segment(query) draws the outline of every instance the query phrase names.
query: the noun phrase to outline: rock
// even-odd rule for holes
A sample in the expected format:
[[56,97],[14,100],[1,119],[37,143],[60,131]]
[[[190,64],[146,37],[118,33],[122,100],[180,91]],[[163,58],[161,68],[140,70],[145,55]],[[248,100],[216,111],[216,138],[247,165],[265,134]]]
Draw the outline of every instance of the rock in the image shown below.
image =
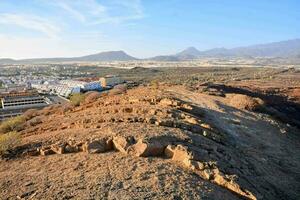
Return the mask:
[[32,150],[25,151],[23,154],[25,155],[32,156],[36,156],[40,155],[40,153],[38,149],[30,149]]
[[198,123],[198,120],[196,118],[192,117],[186,117],[184,120],[188,123],[195,125],[199,124]]
[[193,110],[193,107],[191,105],[184,103],[180,105],[180,109],[183,110],[189,111]]
[[93,153],[102,153],[108,151],[112,149],[111,139],[107,139],[103,138],[104,139],[96,140],[89,142],[84,143],[82,147],[84,152]]
[[171,120],[158,120],[160,121],[156,121],[155,124],[159,126],[173,127],[174,126],[174,122]]
[[55,152],[49,147],[46,147],[39,149],[40,154],[44,156],[49,155],[55,154]]
[[212,130],[212,129],[211,125],[210,125],[206,123],[201,123],[200,126],[207,129]]
[[164,150],[164,155],[168,158],[172,159],[174,154],[175,148],[177,148],[173,145],[168,145]]
[[128,152],[129,153],[133,154],[140,157],[158,156],[162,156],[164,153],[165,145],[161,144],[160,142],[156,141],[149,143],[144,142],[141,140],[140,139],[137,143],[129,147]]
[[65,149],[63,148],[65,148],[65,144],[57,143],[58,144],[51,145],[51,150],[55,152],[57,154],[64,154],[65,153]]
[[195,165],[195,169],[198,170],[204,170],[205,166],[202,162],[196,161],[194,167]]
[[79,147],[75,145],[73,145],[67,144],[65,147],[65,153],[75,153],[80,151]]
[[211,170],[209,169],[203,169],[205,170],[201,170],[197,171],[197,174],[202,178],[206,180],[210,180],[213,176],[213,174]]
[[164,99],[160,100],[159,104],[161,105],[168,106],[172,106],[173,105],[173,101],[171,99],[167,98],[162,98]]
[[131,146],[135,142],[133,137],[126,137],[126,138],[121,136],[117,136],[113,138],[113,141],[112,139],[114,149],[123,153],[127,153],[127,151],[130,145]]
[[128,113],[132,113],[133,112],[133,108],[126,107],[128,108],[124,108],[123,111],[123,112]]
[[156,120],[157,122],[156,118],[152,117],[148,118],[145,119],[146,123],[153,124],[155,124]]
[[191,160],[192,156],[190,152],[187,151],[189,150],[185,147],[181,145],[177,145],[174,151],[172,158],[172,160],[182,162],[186,167],[190,167],[191,165]]
[[211,172],[210,177],[211,181],[216,184],[226,188],[242,196],[248,198],[246,199],[251,199],[255,200],[257,199],[250,191],[240,188],[240,186],[232,180],[231,179],[227,179],[225,175],[221,173],[218,169],[213,169]]

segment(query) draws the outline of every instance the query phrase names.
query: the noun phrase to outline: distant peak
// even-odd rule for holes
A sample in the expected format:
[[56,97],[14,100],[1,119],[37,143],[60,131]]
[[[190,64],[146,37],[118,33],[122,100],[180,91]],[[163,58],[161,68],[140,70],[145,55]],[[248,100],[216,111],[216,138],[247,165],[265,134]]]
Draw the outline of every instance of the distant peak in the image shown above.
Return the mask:
[[198,53],[199,50],[197,48],[193,47],[189,47],[184,50],[186,51],[197,51]]
[[198,56],[200,53],[200,51],[194,47],[188,47],[188,48],[184,50],[178,54],[176,55],[184,56],[188,55],[189,56]]

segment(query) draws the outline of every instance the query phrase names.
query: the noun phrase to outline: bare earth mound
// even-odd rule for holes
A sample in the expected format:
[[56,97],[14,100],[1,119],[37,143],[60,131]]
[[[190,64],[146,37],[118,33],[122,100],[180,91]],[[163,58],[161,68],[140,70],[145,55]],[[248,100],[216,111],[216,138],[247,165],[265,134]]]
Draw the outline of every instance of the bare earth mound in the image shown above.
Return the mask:
[[229,100],[229,104],[234,107],[238,109],[245,109],[251,111],[255,111],[261,109],[264,104],[263,100],[262,100],[258,98],[254,98],[246,95],[238,94],[228,94],[226,95]]
[[127,93],[103,95],[91,94],[90,98],[77,107],[69,106],[52,106],[40,111],[28,111],[22,132],[22,144],[14,149],[0,161],[0,196],[4,199],[22,198],[27,199],[299,199],[300,183],[300,162],[299,135],[296,128],[277,122],[268,115],[252,112],[263,103],[244,95],[240,96],[235,95],[231,98],[208,95],[189,91],[182,87],[165,87],[161,86],[157,89],[144,87],[128,90]]

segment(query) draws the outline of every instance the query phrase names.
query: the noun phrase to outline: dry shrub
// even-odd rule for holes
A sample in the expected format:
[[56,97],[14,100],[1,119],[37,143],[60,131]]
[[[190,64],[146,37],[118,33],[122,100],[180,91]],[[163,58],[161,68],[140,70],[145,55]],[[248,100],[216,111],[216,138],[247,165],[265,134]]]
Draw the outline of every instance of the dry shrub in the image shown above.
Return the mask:
[[0,135],[0,155],[2,155],[6,153],[7,151],[12,149],[20,143],[21,138],[20,133],[14,132],[10,132],[5,134]]
[[30,109],[26,111],[26,113],[25,111],[23,115],[26,120],[29,120],[37,116],[38,114],[39,116],[39,111],[35,109]]
[[35,126],[42,123],[43,121],[42,122],[42,117],[37,117],[33,118],[26,122],[26,125],[33,126]]
[[0,134],[7,133],[13,131],[17,131],[22,130],[23,126],[23,125],[25,122],[26,121],[24,116],[16,116],[18,117],[14,117],[2,122],[0,125]]
[[225,96],[228,98],[229,98],[229,104],[234,107],[238,109],[245,109],[251,111],[257,111],[263,108],[264,104],[264,101],[259,98],[254,98],[246,95],[238,94],[230,94]]
[[116,95],[126,93],[127,89],[128,88],[124,85],[118,85],[116,86],[112,89],[109,91],[109,95]]
[[84,103],[90,103],[94,102],[99,98],[101,97],[101,93],[97,92],[88,92],[90,93],[86,93]]
[[160,84],[159,85],[159,81],[155,79],[156,80],[152,80],[150,83],[150,86],[155,89],[158,89]]
[[71,95],[70,100],[71,104],[74,106],[79,106],[81,102],[83,102],[85,98],[85,95],[80,93],[75,94]]

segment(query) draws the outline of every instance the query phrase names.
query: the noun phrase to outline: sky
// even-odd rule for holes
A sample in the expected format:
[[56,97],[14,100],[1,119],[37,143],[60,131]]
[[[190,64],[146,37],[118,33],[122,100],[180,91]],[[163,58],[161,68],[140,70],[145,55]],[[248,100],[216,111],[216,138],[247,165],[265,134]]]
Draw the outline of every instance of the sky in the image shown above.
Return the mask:
[[0,58],[11,58],[18,59],[25,58],[81,56],[104,51],[122,50],[135,57],[144,58],[159,55],[169,55],[180,51],[188,47],[193,46],[201,50],[221,47],[230,48],[300,38],[300,0],[0,0]]

